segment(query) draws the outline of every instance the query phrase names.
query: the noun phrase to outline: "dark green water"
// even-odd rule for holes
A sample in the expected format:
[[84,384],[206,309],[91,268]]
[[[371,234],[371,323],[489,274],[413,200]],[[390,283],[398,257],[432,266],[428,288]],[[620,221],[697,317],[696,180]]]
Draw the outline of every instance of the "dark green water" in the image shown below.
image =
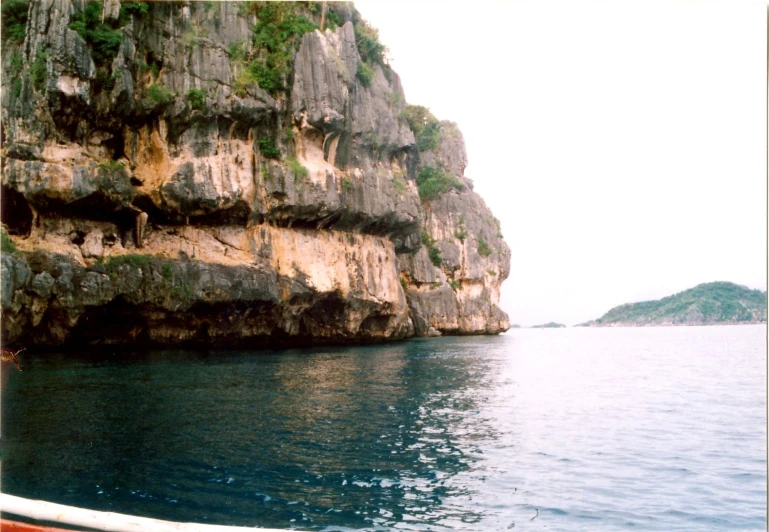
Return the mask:
[[269,353],[218,352],[214,353],[158,352],[96,358],[55,355],[25,359],[24,372],[9,372],[3,391],[3,440],[2,489],[12,494],[77,506],[177,520],[239,525],[318,527],[342,524],[353,529],[400,519],[415,505],[427,524],[434,508],[436,521],[471,522],[479,518],[471,509],[457,509],[453,518],[441,507],[443,499],[464,493],[466,488],[449,486],[446,480],[474,467],[480,452],[476,442],[493,436],[493,429],[477,414],[487,365],[481,357],[467,357],[467,350],[500,343],[500,338],[442,341],[443,354],[435,357],[436,341],[416,341],[380,347],[298,350]]
[[375,347],[246,352],[157,352],[91,357],[54,354],[22,357],[23,373],[10,369],[2,374],[2,490],[11,494],[81,507],[180,521],[311,530],[588,530],[766,530],[766,326],[623,329],[522,329],[500,337],[426,339]]

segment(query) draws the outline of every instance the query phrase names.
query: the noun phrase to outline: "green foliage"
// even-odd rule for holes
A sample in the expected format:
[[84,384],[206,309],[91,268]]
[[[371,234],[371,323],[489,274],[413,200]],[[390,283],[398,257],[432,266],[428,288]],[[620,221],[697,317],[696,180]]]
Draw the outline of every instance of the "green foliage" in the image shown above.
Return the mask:
[[4,228],[0,228],[0,251],[10,253],[17,251],[15,244],[11,240]]
[[88,45],[95,63],[98,67],[109,64],[116,55],[122,42],[122,32],[109,24],[101,23],[101,15],[103,7],[101,1],[91,0],[86,5],[83,11],[77,16],[73,18],[69,27],[77,32],[85,41]]
[[455,231],[454,236],[463,242],[468,235],[466,230],[464,216],[460,215],[459,220],[459,228]]
[[365,88],[370,86],[374,76],[374,71],[371,66],[366,63],[362,61],[358,63],[357,76],[361,83]]
[[492,276],[496,276],[496,271],[492,270],[493,269],[489,269],[488,268],[487,273]]
[[501,222],[495,217],[494,216],[493,221],[497,229],[497,237],[503,240],[503,236],[501,230]]
[[383,44],[379,42],[379,34],[377,29],[369,25],[367,21],[361,19],[353,25],[356,43],[361,59],[370,65],[374,63],[385,65],[386,61],[385,57],[388,50]]
[[233,85],[235,94],[240,97],[245,97],[247,94],[247,89],[249,85],[258,85],[257,77],[250,65],[247,65],[237,71]]
[[440,145],[441,141],[441,128],[440,123],[427,107],[415,105],[408,105],[401,113],[401,117],[407,121],[415,137],[418,150],[421,152],[437,149]]
[[103,170],[113,171],[118,170],[124,170],[125,164],[122,162],[114,160],[109,160],[99,164],[99,168]]
[[23,58],[18,54],[13,54],[10,59],[10,69],[9,73],[12,79],[12,90],[13,98],[15,99],[20,97],[23,87],[23,80],[22,76],[23,66]]
[[190,104],[192,108],[196,110],[200,110],[204,109],[205,98],[205,94],[202,90],[198,89],[189,89],[187,92],[186,97]]
[[408,287],[407,283],[405,279],[401,277],[400,279],[400,283],[404,292],[407,292],[408,288]]
[[17,76],[13,79],[12,92],[14,99],[20,98],[22,92],[23,86],[23,82],[22,78]]
[[605,324],[617,322],[644,323],[655,322],[684,323],[689,319],[688,315],[702,315],[701,320],[706,323],[755,321],[765,321],[767,315],[766,292],[751,289],[728,282],[714,282],[699,285],[691,289],[657,300],[622,305],[614,308],[596,321],[600,324]]
[[458,282],[455,280],[451,278],[448,278],[448,283],[453,291],[456,292],[460,286]]
[[403,95],[399,92],[394,92],[386,91],[384,94],[390,104],[390,109],[394,105],[397,107],[404,103]]
[[2,31],[3,41],[21,44],[25,38],[29,4],[29,0],[3,0],[0,7],[2,16]]
[[162,271],[163,277],[167,280],[171,280],[173,276],[172,268],[170,264],[167,263],[162,265]]
[[182,35],[182,41],[185,45],[190,46],[196,46],[200,38],[208,38],[208,32],[205,28],[201,28],[197,23],[192,23],[188,28]]
[[369,25],[367,21],[361,19],[353,23],[356,44],[361,60],[358,65],[357,76],[363,86],[368,87],[370,86],[374,76],[374,65],[378,64],[384,67],[387,67],[386,57],[387,49],[379,40],[379,35],[377,29]]
[[292,140],[293,140],[294,136],[294,131],[290,128],[286,128],[284,132],[287,139]]
[[441,194],[452,189],[461,190],[465,187],[460,181],[449,174],[438,168],[426,166],[420,170],[417,176],[417,182],[420,198],[424,201],[428,201],[437,197]]
[[48,56],[46,51],[38,47],[35,58],[30,67],[30,74],[33,86],[38,91],[43,91],[47,77],[47,60]]
[[125,265],[140,267],[144,267],[149,266],[151,257],[149,255],[131,254],[127,254],[128,255],[111,256],[105,267],[108,272],[117,270],[120,266]]
[[402,194],[406,192],[406,182],[401,177],[397,176],[396,175],[393,179],[393,183],[394,187],[399,194]]
[[421,152],[423,152],[437,149],[440,145],[441,141],[441,129],[440,124],[436,119],[435,121],[431,121],[426,124],[421,134],[416,137],[417,145],[417,149]]
[[107,80],[107,81],[104,85],[104,89],[108,91],[112,91],[114,88],[116,81],[122,77],[122,72],[118,71],[110,75],[110,76]]
[[435,245],[435,241],[427,232],[423,231],[421,234],[422,243],[426,246],[428,250],[428,254],[431,261],[435,266],[440,266],[442,263],[442,258],[439,249]]
[[492,254],[492,249],[488,245],[484,238],[480,237],[478,240],[477,249],[479,255],[484,256],[488,256]]
[[152,75],[152,79],[155,80],[159,77],[159,66],[155,63],[149,64],[141,63],[139,69],[140,67],[140,73],[143,74],[149,71]]
[[118,71],[110,75],[109,70],[105,67],[98,67],[95,80],[95,85],[103,90],[108,91],[113,91],[116,81],[121,77],[121,73],[122,72]]
[[286,160],[290,169],[294,174],[296,178],[305,178],[309,176],[309,170],[302,165],[296,157],[291,157]]
[[160,105],[164,105],[169,103],[174,99],[174,95],[170,89],[161,84],[153,83],[147,90],[147,96],[156,104]]
[[229,55],[231,60],[236,61],[244,61],[247,57],[247,53],[245,43],[241,41],[237,41],[230,44],[229,51]]
[[147,15],[149,11],[149,5],[145,2],[122,2],[119,17],[119,22],[121,26],[127,23],[129,18],[132,17],[140,18]]
[[23,59],[20,54],[15,54],[11,56],[10,61],[11,75],[18,75],[22,72],[23,68]]
[[343,22],[341,17],[336,11],[332,10],[327,10],[325,18],[325,28],[331,29],[333,31],[339,26],[341,26]]
[[353,185],[352,181],[348,178],[343,178],[342,181],[342,185],[345,191],[350,191],[353,189]]
[[279,160],[281,155],[279,150],[275,146],[273,138],[265,138],[263,139],[259,139],[257,143],[260,151],[263,156],[267,158],[275,159]]
[[265,166],[264,165],[260,165],[261,171],[262,176],[264,181],[267,181],[271,179],[269,172]]
[[274,95],[287,90],[288,78],[293,66],[293,53],[298,49],[303,34],[316,30],[316,26],[307,18],[296,13],[302,7],[296,2],[251,2],[240,8],[247,13],[256,15],[258,20],[253,29],[253,41],[254,47],[251,59],[245,68],[248,73],[239,79],[246,85],[255,82],[263,89]]
[[439,266],[442,264],[442,260],[439,249],[435,247],[433,247],[429,249],[429,257],[431,261],[435,266]]

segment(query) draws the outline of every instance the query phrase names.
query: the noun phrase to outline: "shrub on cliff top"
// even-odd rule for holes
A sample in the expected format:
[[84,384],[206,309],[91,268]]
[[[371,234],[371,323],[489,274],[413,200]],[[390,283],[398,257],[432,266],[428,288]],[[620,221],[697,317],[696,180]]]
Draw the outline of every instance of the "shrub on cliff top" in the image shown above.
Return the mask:
[[370,25],[365,20],[361,19],[353,24],[356,43],[361,59],[368,64],[378,63],[382,65],[386,65],[386,57],[387,49],[379,40],[378,30]]
[[[363,19],[359,19],[353,23],[353,26],[357,48],[362,61],[358,64],[357,77],[364,87],[369,87],[374,76],[374,63],[378,64],[383,67],[387,67],[386,55],[387,49],[379,40],[378,30],[370,25]],[[390,71],[386,68],[386,74]]]
[[21,44],[25,37],[26,27],[29,5],[28,0],[3,0],[1,8],[2,18],[2,29],[3,41],[7,41]]

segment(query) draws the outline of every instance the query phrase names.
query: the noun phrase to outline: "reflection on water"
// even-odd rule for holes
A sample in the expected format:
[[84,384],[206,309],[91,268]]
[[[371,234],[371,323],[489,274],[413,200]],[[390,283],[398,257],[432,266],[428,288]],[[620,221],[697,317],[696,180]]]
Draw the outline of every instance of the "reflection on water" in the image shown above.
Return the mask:
[[2,491],[76,506],[183,521],[299,529],[518,530],[766,530],[766,363],[765,326],[627,329],[519,330],[501,337],[425,339],[383,346],[251,352],[149,352],[97,357],[52,355],[23,359],[24,371],[4,374]]
[[[206,521],[228,524],[314,528],[340,524],[352,528],[405,525],[414,520],[427,524],[469,523],[481,517],[461,502],[473,491],[452,479],[463,472],[471,471],[482,457],[478,442],[494,438],[494,430],[480,413],[490,372],[483,357],[470,354],[479,342],[459,339],[436,353],[437,341],[420,341],[373,347],[281,351],[273,353],[217,353],[157,352],[96,358],[55,355],[26,360],[25,372],[10,377],[3,395],[3,439],[6,449],[3,467],[3,488],[11,493],[73,505],[177,520]],[[454,508],[443,504],[451,498],[461,501]]]

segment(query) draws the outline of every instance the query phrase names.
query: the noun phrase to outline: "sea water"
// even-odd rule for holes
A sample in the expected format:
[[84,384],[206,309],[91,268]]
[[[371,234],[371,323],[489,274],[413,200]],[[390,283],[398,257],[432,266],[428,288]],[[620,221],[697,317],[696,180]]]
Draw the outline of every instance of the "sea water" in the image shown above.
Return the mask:
[[23,355],[23,372],[4,370],[2,395],[2,492],[74,506],[181,521],[312,530],[696,530],[766,530],[766,423],[766,327],[749,326],[582,329],[520,329],[501,336],[421,339],[379,346],[269,351],[151,352]]

